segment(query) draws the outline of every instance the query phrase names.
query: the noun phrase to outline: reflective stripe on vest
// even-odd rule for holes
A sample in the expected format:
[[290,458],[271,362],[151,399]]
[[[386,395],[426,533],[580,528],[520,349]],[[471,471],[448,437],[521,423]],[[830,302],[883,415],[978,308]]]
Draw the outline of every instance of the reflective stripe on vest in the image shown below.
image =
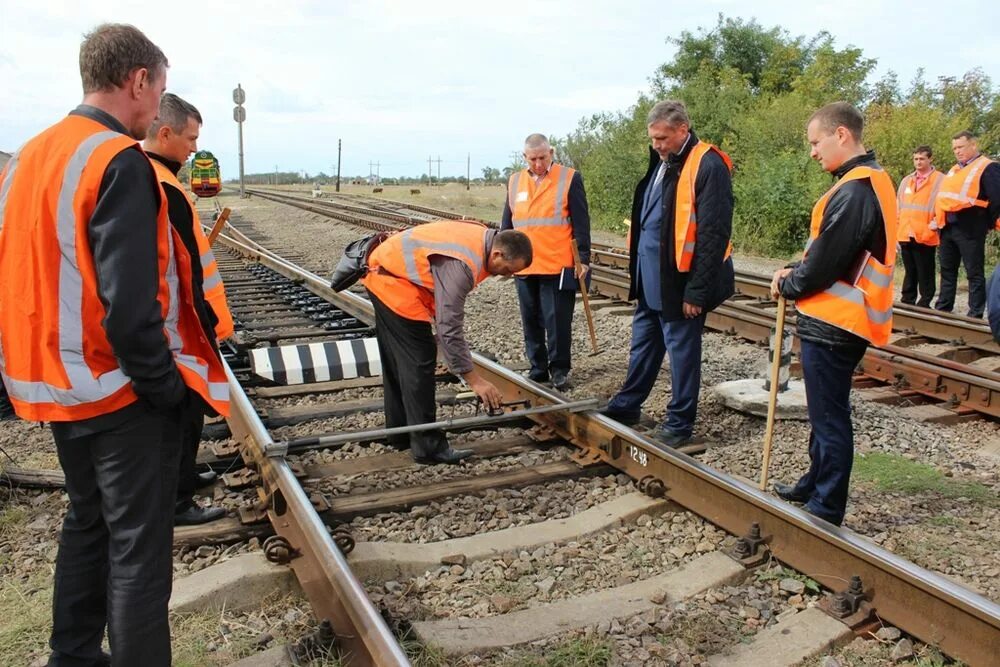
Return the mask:
[[988,201],[978,199],[980,179],[982,172],[993,160],[981,155],[963,168],[956,164],[949,170],[936,200],[938,209],[948,212],[954,212],[973,207],[987,207]]
[[813,242],[819,235],[827,204],[831,196],[844,184],[852,180],[869,179],[877,197],[882,214],[886,241],[886,255],[884,263],[873,256],[869,256],[854,285],[840,279],[824,290],[800,299],[796,303],[796,308],[800,313],[823,321],[855,334],[877,345],[887,344],[891,332],[893,293],[893,272],[895,261],[895,243],[897,220],[897,193],[889,177],[882,169],[858,166],[852,169],[817,201],[813,209],[810,234],[804,255],[804,261]]
[[[699,140],[691,150],[680,173],[676,190],[676,196],[674,225],[675,259],[679,272],[689,272],[695,251],[697,234],[697,206],[695,194],[695,187],[698,171],[703,158],[710,150],[717,152],[729,170],[732,171],[732,163],[730,157],[711,144]],[[732,255],[732,244],[728,241],[723,261]]]
[[508,187],[508,200],[514,229],[525,233],[533,243],[533,263],[517,275],[555,275],[574,264],[571,246],[573,235],[569,209],[569,191],[575,172],[572,168],[557,164],[551,164],[549,171],[540,183],[536,183],[533,173],[526,169],[511,175]]
[[472,273],[475,286],[489,276],[485,258],[485,239],[489,229],[481,224],[469,221],[437,221],[428,223],[394,234],[376,248],[369,259],[370,272],[361,281],[374,296],[399,316],[416,321],[431,321],[434,313],[434,284],[430,264],[430,256],[437,255],[451,257],[464,262]]

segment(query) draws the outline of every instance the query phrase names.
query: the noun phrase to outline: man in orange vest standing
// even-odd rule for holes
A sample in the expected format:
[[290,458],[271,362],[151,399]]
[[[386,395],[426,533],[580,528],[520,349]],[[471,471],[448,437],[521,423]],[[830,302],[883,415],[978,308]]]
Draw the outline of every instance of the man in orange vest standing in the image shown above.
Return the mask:
[[945,176],[936,199],[937,219],[941,229],[940,263],[941,267],[941,291],[934,308],[946,312],[953,311],[956,292],[959,263],[964,264],[969,283],[968,317],[982,318],[986,304],[986,289],[984,269],[985,257],[985,237],[1000,217],[1000,165],[980,154],[976,137],[969,131],[963,131],[953,136],[952,149],[957,161]]
[[[83,102],[62,120],[26,142],[0,175],[0,373],[19,418],[50,423],[69,498],[54,573],[53,624],[49,665],[170,665],[171,656],[167,606],[171,591],[173,518],[181,442],[179,426],[193,402],[205,402],[221,414],[229,414],[226,374],[191,305],[190,260],[178,236],[170,230],[166,205],[152,166],[139,143],[156,117],[166,82],[167,61],[162,51],[133,26],[105,23],[88,34],[81,45],[79,61],[84,93]],[[106,625],[112,657],[100,652]]]
[[844,522],[853,457],[853,435],[849,397],[853,373],[869,344],[885,345],[892,328],[893,279],[897,228],[896,189],[889,177],[862,143],[863,115],[847,102],[835,102],[817,110],[806,125],[812,157],[839,180],[813,207],[809,240],[802,260],[792,267],[775,272],[770,291],[796,302],[801,362],[811,429],[809,447],[811,466],[795,485],[774,483],[775,492],[786,501],[805,503],[805,510],[837,526]]
[[[479,223],[467,221],[440,221],[423,224],[392,235],[373,251],[368,260],[369,272],[363,279],[375,311],[377,340],[382,368],[386,427],[390,428],[436,422],[435,379],[437,348],[431,322],[451,372],[465,380],[487,408],[499,408],[503,398],[499,390],[475,370],[464,334],[464,307],[467,296],[480,282],[493,275],[510,276],[528,266],[532,260],[532,244],[525,234],[511,230],[497,232]],[[416,462],[424,464],[455,464],[472,454],[472,450],[451,448],[442,430],[416,432],[389,440],[399,450],[409,448]]]
[[[579,276],[585,277],[589,270],[590,252],[590,220],[582,176],[572,168],[553,163],[554,151],[543,134],[532,134],[526,137],[523,154],[528,168],[511,175],[500,230],[513,229],[526,233],[531,240],[534,258],[531,265],[517,275],[516,284],[525,339],[526,355],[531,366],[528,377],[537,382],[551,381],[555,389],[568,389],[571,363],[572,322]],[[576,240],[582,265],[575,269],[572,244]]]
[[700,390],[702,333],[707,314],[734,293],[734,273],[730,242],[733,207],[730,160],[721,150],[699,139],[690,127],[690,120],[683,103],[669,100],[655,104],[646,118],[651,145],[649,167],[634,193],[630,242],[630,299],[638,300],[634,316],[628,373],[622,388],[611,400],[603,414],[629,425],[639,420],[641,407],[655,384],[665,354],[669,356],[672,394],[667,410],[667,419],[655,437],[666,446],[679,447],[688,443],[692,436]]
[[[158,116],[151,126],[142,146],[149,156],[167,200],[169,218],[172,226],[180,236],[191,259],[193,303],[206,336],[213,344],[232,335],[234,327],[218,267],[196,210],[176,175],[196,147],[203,118],[194,106],[172,93],[165,93],[161,98]],[[201,410],[190,410],[188,423],[183,424],[183,445],[179,473],[175,525],[197,525],[221,518],[225,513],[221,507],[202,508],[195,503],[193,496],[197,488],[212,483],[217,475],[212,471],[196,472],[196,462],[205,416]]]
[[897,236],[905,270],[900,300],[906,304],[915,304],[922,307],[930,307],[936,288],[935,265],[936,248],[939,244],[938,224],[935,218],[935,200],[945,175],[932,166],[932,150],[929,146],[923,145],[916,148],[912,157],[915,171],[903,178],[898,188],[897,203],[899,217]]

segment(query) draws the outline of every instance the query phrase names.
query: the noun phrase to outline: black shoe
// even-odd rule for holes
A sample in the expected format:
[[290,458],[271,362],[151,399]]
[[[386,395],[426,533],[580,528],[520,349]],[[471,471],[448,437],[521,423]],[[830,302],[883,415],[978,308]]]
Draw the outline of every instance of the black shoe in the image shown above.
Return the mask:
[[222,518],[225,514],[225,510],[221,508],[215,507],[202,508],[196,505],[192,505],[181,511],[175,512],[175,525],[198,525],[207,523]]
[[542,384],[543,383],[547,383],[549,380],[549,374],[543,371],[532,370],[524,373],[524,377],[534,382]]
[[652,436],[654,440],[668,447],[675,449],[691,443],[692,437],[690,434],[686,435],[665,429],[661,429]]
[[641,419],[641,413],[630,413],[618,412],[606,407],[604,410],[600,410],[599,414],[609,418],[627,426],[633,426],[639,423]]
[[778,497],[786,501],[794,503],[806,503],[809,499],[809,495],[803,492],[799,491],[795,485],[786,484],[777,482],[773,486],[773,490]]
[[438,452],[426,457],[414,457],[414,461],[419,464],[427,465],[440,464],[456,464],[469,457],[474,453],[472,449],[455,449],[449,446],[448,448],[442,451]]
[[214,483],[218,477],[217,472],[210,470],[205,472],[197,473],[194,476],[194,484],[195,488],[200,488]]
[[563,391],[570,388],[569,375],[569,371],[555,370],[551,374],[552,385],[556,390]]
[[391,440],[387,441],[387,445],[397,451],[402,452],[410,450],[410,445],[408,437],[406,439],[401,441],[397,441]]

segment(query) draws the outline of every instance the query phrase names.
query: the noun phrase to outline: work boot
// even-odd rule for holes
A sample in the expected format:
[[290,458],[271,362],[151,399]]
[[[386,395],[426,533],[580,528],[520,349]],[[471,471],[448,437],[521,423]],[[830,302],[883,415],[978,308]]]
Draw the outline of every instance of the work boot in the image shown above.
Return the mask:
[[194,474],[195,488],[201,488],[214,483],[218,477],[217,473],[211,469],[207,471]]
[[570,388],[569,373],[567,370],[553,370],[551,373],[552,386],[557,390],[564,391]]
[[186,507],[178,509],[175,513],[175,526],[190,525],[199,525],[211,522],[221,518],[226,514],[224,508],[213,507],[203,508],[193,503],[189,503]]
[[425,465],[442,464],[456,464],[469,457],[473,454],[473,450],[469,449],[455,449],[449,446],[445,449],[425,457],[414,457],[414,461],[419,464]]
[[599,411],[600,414],[627,426],[633,426],[639,423],[641,419],[641,413],[637,412],[633,413],[615,411],[609,407]]
[[773,490],[778,497],[788,502],[797,503],[804,503],[808,501],[810,496],[800,490],[794,485],[775,482],[773,486]]
[[661,429],[652,436],[654,440],[668,447],[675,449],[679,448],[691,442],[692,438],[690,434],[685,435],[677,432],[666,429]]

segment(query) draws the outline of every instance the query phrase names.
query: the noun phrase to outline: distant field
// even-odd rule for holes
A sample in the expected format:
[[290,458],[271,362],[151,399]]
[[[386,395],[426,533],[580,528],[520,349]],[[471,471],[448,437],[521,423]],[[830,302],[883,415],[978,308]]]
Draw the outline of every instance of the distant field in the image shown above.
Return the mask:
[[[407,203],[422,205],[458,213],[481,220],[498,222],[501,218],[506,190],[503,185],[485,186],[473,186],[467,192],[464,185],[450,183],[436,186],[383,186],[383,193],[373,194],[372,186],[341,184],[341,193],[365,195]],[[306,192],[312,190],[310,185],[295,185],[293,186],[278,186],[278,189]],[[324,194],[334,194],[335,190],[334,186],[322,186]],[[410,189],[420,189],[420,194],[411,194]],[[266,188],[274,186],[259,186]]]

